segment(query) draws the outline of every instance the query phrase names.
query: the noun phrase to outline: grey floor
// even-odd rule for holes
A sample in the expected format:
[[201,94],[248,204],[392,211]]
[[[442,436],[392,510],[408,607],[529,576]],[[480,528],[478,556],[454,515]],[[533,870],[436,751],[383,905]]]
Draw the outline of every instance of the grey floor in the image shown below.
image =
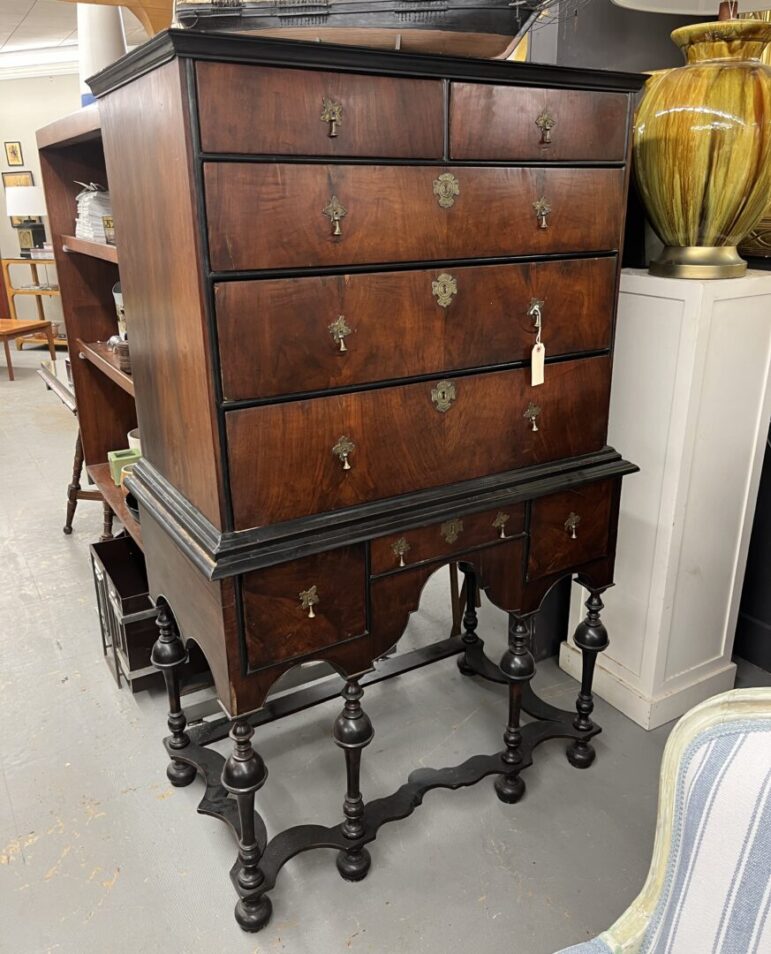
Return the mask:
[[[463,792],[432,792],[411,819],[384,828],[372,849],[373,869],[363,884],[344,884],[326,850],[300,856],[284,869],[274,893],[274,921],[257,936],[242,935],[232,920],[233,895],[228,876],[235,848],[223,824],[195,814],[200,785],[177,791],[166,782],[161,742],[166,702],[160,693],[118,691],[102,659],[87,548],[102,530],[99,504],[81,503],[71,538],[61,534],[75,432],[74,420],[34,374],[42,352],[16,354],[17,382],[9,384],[0,370],[0,775],[0,951],[15,954],[122,952],[233,952],[315,954],[346,952],[495,952],[545,954],[592,936],[613,921],[637,893],[647,871],[655,819],[658,765],[669,727],[646,733],[600,700],[595,715],[606,731],[597,741],[598,761],[588,773],[569,767],[561,741],[544,744],[527,776],[527,795],[517,806],[504,806],[495,798],[489,781]],[[502,688],[461,678],[452,659],[366,691],[365,703],[377,733],[363,760],[364,797],[375,798],[396,788],[413,767],[457,764],[471,753],[498,749],[506,709]],[[339,820],[343,786],[341,754],[330,741],[330,727],[340,705],[334,701],[259,731],[256,741],[271,773],[258,801],[272,832],[297,822]],[[430,642],[448,629],[446,570],[432,579],[404,643]],[[575,683],[551,662],[541,666],[534,685],[548,701],[570,708],[577,692]],[[495,656],[503,650],[504,615],[485,604],[480,629]],[[742,683],[770,682],[767,674],[743,665]]]

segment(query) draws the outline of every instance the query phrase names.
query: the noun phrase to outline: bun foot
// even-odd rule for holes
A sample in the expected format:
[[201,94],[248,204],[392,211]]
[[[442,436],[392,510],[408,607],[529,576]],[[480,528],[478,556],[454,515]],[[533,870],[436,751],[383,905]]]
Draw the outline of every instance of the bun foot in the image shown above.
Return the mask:
[[251,933],[259,931],[267,925],[272,915],[272,904],[268,895],[261,895],[256,898],[239,899],[235,907],[235,919],[242,930]]
[[469,666],[466,660],[465,655],[461,655],[457,657],[457,665],[460,672],[465,676],[472,676],[476,674],[476,672],[473,668]]
[[174,787],[184,787],[192,783],[196,776],[197,770],[193,765],[175,760],[171,760],[166,770],[167,778]]
[[64,526],[63,529],[63,533],[67,535],[71,535],[73,531],[71,526]]
[[587,741],[576,740],[569,745],[566,750],[567,760],[575,767],[581,769],[587,769],[592,765],[596,757],[596,753],[594,747]]
[[337,856],[336,863],[339,872],[344,880],[354,882],[363,880],[369,872],[371,865],[371,857],[369,852],[364,848],[351,851],[340,851]]
[[494,784],[495,791],[499,800],[507,804],[513,804],[519,802],[525,793],[525,783],[519,775],[509,776],[500,775],[496,780]]

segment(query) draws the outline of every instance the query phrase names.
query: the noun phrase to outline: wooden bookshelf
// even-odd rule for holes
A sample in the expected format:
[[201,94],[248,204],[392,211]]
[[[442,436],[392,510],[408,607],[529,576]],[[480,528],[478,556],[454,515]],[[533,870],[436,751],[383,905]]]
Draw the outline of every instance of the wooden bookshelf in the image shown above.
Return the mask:
[[116,516],[141,549],[143,546],[141,528],[139,523],[133,517],[126,506],[125,499],[122,489],[113,483],[108,463],[88,465],[87,470],[89,475]]
[[66,253],[76,253],[86,255],[118,265],[118,251],[116,246],[91,241],[83,239],[70,235],[64,235],[62,238],[62,250]]
[[93,364],[125,391],[133,397],[134,393],[134,383],[131,376],[120,369],[117,357],[105,342],[96,342],[86,343],[78,339],[76,343],[79,357],[89,361]]

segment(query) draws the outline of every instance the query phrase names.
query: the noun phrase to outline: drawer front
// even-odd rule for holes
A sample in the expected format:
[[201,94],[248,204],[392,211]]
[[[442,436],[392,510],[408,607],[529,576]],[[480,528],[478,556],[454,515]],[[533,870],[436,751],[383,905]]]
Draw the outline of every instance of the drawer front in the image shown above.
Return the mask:
[[347,157],[441,158],[443,149],[443,97],[441,80],[414,80],[221,63],[197,63],[196,68],[202,150],[206,152]]
[[366,590],[364,546],[354,546],[331,551],[245,574],[242,581],[244,623],[249,670],[261,669],[276,663],[301,658],[366,634]]
[[231,401],[310,391],[504,363],[528,358],[536,338],[533,302],[540,302],[542,337],[549,356],[609,348],[615,289],[616,257],[496,266],[483,266],[335,276],[218,283],[214,289],[224,397]]
[[528,579],[536,579],[576,567],[595,559],[600,559],[608,554],[610,534],[610,521],[617,480],[606,480],[536,500],[532,505],[528,567]]
[[498,256],[616,250],[619,244],[624,200],[624,169],[370,166],[208,162],[204,169],[211,266],[215,271],[328,266]]
[[544,89],[459,83],[451,86],[450,113],[450,159],[531,161],[624,161],[626,154],[628,95],[623,93]]
[[455,556],[476,548],[518,535],[524,531],[524,505],[513,505],[479,513],[450,518],[440,523],[378,538],[370,543],[371,571],[375,575],[413,566],[422,562]]
[[[231,411],[227,415],[231,487],[236,529],[245,529],[507,471],[538,463],[598,451],[605,443],[611,362],[604,356],[547,365],[544,385],[531,389],[528,369],[490,373]],[[534,430],[528,411],[536,414]]]

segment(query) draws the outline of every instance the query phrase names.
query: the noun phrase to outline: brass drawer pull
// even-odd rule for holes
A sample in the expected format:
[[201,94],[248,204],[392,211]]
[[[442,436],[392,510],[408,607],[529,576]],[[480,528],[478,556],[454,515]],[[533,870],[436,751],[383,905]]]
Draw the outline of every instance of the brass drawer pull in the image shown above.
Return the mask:
[[570,538],[574,540],[577,539],[577,528],[581,521],[581,516],[572,511],[564,523],[564,529],[570,534]]
[[300,592],[299,597],[302,609],[307,611],[308,618],[315,618],[314,606],[321,602],[316,585],[312,585],[309,589]]
[[332,195],[330,200],[323,210],[323,214],[329,218],[332,225],[332,236],[341,236],[341,220],[348,212],[341,203],[336,195]]
[[431,399],[439,412],[444,413],[451,407],[457,396],[457,390],[455,385],[452,381],[442,380],[437,383],[431,390]]
[[456,198],[460,193],[460,187],[457,178],[450,172],[440,174],[433,182],[433,193],[437,198],[439,206],[446,209],[453,206]]
[[541,412],[541,407],[535,404],[531,401],[528,406],[523,415],[524,418],[529,420],[531,424],[531,430],[536,433],[539,429],[537,423],[537,419]]
[[535,121],[536,126],[540,129],[541,134],[540,145],[551,145],[551,131],[556,124],[556,121],[550,113],[547,107],[544,109]]
[[545,302],[542,299],[532,298],[528,307],[527,316],[533,319],[534,325],[534,330],[539,336],[542,330],[542,313]]
[[498,512],[492,524],[494,528],[499,530],[499,539],[505,539],[506,537],[505,527],[510,518],[510,515],[504,512]]
[[533,208],[536,214],[539,229],[545,229],[549,228],[548,217],[552,211],[551,207],[545,197],[543,195],[533,203]]
[[327,327],[335,343],[339,345],[339,352],[344,353],[348,350],[345,344],[345,337],[352,333],[352,329],[347,324],[343,315],[339,315],[337,319]]
[[449,545],[456,542],[460,534],[464,530],[463,520],[454,518],[441,525],[440,530],[442,536]]
[[322,112],[320,117],[321,121],[329,124],[329,129],[328,134],[329,138],[335,138],[338,134],[338,126],[342,123],[343,109],[342,104],[327,97],[323,97],[322,102]]
[[351,470],[351,465],[348,458],[355,448],[355,443],[349,437],[342,435],[334,445],[332,449],[333,454],[339,458],[343,465],[343,471]]
[[391,548],[393,552],[398,559],[398,567],[404,567],[405,565],[404,556],[410,551],[411,547],[405,536],[402,536],[393,543]]
[[443,308],[447,308],[451,303],[458,290],[457,281],[453,276],[448,273],[442,273],[437,276],[437,279],[432,281],[432,294],[436,297],[438,305]]

